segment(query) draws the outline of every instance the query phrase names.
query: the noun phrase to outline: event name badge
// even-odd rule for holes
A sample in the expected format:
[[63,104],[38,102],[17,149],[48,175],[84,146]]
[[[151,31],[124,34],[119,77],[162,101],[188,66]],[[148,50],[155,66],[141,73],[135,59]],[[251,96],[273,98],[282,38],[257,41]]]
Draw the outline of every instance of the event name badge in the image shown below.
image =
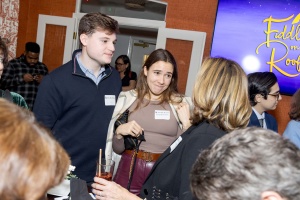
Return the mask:
[[170,111],[164,110],[155,110],[155,119],[170,120]]
[[183,137],[179,136],[176,141],[174,141],[170,147],[170,153],[175,149],[182,140],[182,138]]
[[115,95],[105,95],[105,106],[114,106],[116,104],[116,100]]

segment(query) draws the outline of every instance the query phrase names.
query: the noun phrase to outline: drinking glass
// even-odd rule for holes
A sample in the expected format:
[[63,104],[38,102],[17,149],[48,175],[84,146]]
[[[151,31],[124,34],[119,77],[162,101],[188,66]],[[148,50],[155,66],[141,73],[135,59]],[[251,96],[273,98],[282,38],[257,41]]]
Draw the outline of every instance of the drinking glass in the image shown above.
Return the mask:
[[102,178],[106,179],[106,180],[110,181],[112,180],[112,176],[114,172],[114,170],[115,162],[113,160],[109,159],[101,159],[101,163],[98,162],[100,161],[97,161],[96,176]]

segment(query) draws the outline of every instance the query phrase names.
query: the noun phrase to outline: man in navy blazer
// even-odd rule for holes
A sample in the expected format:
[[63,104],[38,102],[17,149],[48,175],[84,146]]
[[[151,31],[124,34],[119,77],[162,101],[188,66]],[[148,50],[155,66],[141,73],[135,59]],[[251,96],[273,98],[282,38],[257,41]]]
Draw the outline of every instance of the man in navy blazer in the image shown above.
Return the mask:
[[248,75],[248,79],[249,97],[252,108],[252,113],[250,119],[249,126],[255,126],[260,127],[278,132],[278,126],[275,118],[271,115],[265,111],[276,109],[277,104],[282,98],[280,94],[280,89],[277,80],[277,78],[274,73],[270,72],[256,72]]

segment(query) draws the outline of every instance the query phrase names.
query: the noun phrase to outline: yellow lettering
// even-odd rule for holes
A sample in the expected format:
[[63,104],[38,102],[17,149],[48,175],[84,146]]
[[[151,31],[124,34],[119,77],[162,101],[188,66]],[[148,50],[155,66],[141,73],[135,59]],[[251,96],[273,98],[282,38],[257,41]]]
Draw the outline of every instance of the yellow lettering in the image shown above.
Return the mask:
[[270,17],[265,19],[263,22],[267,22],[267,30],[263,32],[266,34],[266,43],[265,43],[267,47],[270,47],[270,34],[273,33],[277,33],[280,31],[276,30],[271,30],[271,26],[272,22],[278,23],[287,21],[291,19],[294,15],[290,15],[292,16],[282,19],[273,19],[271,15]]
[[286,72],[276,65],[276,63],[277,63],[283,60],[287,57],[288,51],[286,44],[285,46],[287,50],[286,53],[283,57],[278,60],[275,61],[274,59],[275,55],[275,48],[272,49],[272,51],[270,59],[270,61],[266,63],[269,64],[270,68],[270,72],[273,72],[273,68],[274,68],[278,71],[285,76],[290,77],[295,77],[299,75],[300,73],[296,74],[290,74]]
[[296,69],[299,73],[300,71],[300,56],[298,56],[297,60],[291,59],[286,59],[286,64],[287,66],[291,64],[292,66],[296,66]]
[[290,49],[293,50],[299,50],[300,48],[300,47],[296,46],[290,46]]

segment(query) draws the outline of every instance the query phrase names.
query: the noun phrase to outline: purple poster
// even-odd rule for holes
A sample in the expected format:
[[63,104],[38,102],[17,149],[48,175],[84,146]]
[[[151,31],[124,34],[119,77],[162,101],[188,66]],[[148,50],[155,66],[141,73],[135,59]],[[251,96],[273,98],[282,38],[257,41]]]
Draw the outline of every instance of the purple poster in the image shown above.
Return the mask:
[[277,76],[280,88],[282,94],[292,95],[296,90],[300,88],[300,22],[300,0],[219,0],[215,27],[211,52],[211,57],[220,56],[234,60],[240,64],[247,74],[258,71],[267,71],[274,72]]

